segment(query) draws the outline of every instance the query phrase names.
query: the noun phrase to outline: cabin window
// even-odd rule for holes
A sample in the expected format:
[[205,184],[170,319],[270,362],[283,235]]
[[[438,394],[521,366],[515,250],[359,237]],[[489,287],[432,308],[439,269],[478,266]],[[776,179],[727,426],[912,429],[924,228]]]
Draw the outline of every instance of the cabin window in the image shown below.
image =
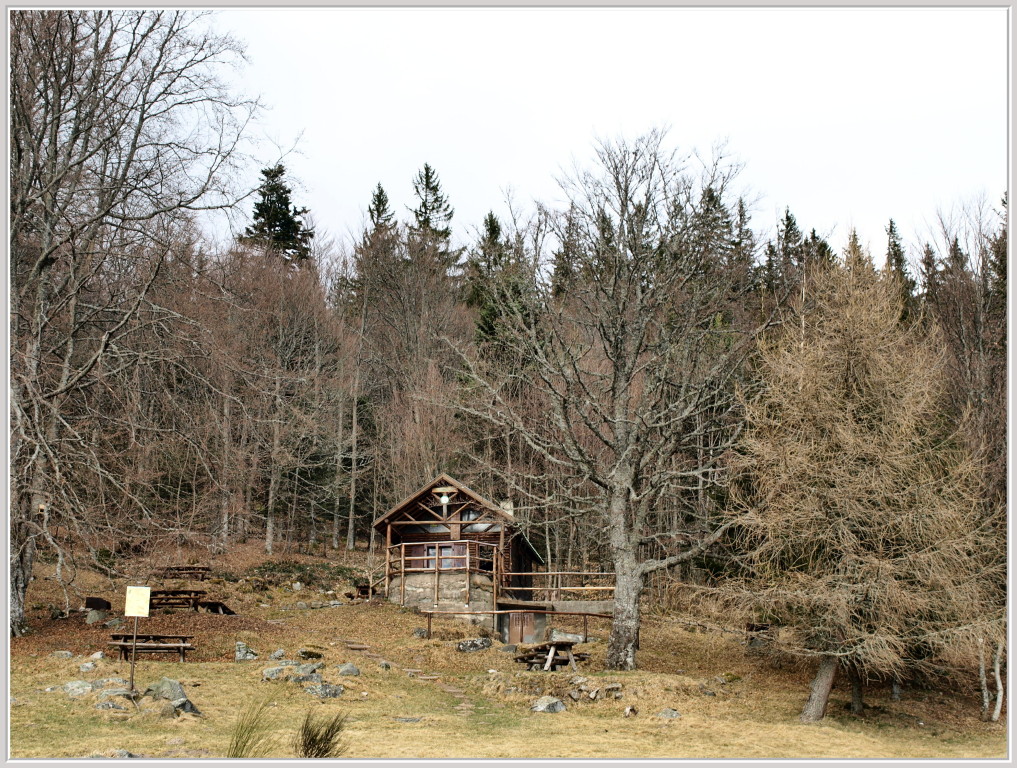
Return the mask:
[[[500,530],[500,524],[486,523],[476,523],[468,525],[464,525],[462,529],[465,532],[475,533],[492,531],[496,532]],[[459,518],[464,522],[478,519],[481,516],[482,512],[476,509],[463,510]]]

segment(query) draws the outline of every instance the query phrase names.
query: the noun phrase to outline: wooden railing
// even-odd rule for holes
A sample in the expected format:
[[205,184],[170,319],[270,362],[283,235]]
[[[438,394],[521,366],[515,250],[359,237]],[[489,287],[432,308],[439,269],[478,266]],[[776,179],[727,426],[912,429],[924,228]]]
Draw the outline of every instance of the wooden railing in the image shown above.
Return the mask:
[[[433,573],[434,604],[438,605],[439,585],[439,573],[462,572],[468,575],[465,581],[465,605],[470,605],[471,581],[468,576],[473,573],[486,573],[490,575],[493,583],[493,598],[496,602],[501,578],[499,571],[500,552],[497,545],[473,540],[451,540],[447,541],[401,543],[388,548],[385,573],[385,595],[389,596],[391,580],[396,576],[400,577],[400,604],[405,606],[405,575],[412,573]],[[435,548],[434,554],[416,555],[406,555],[406,547],[418,547],[422,545]],[[465,552],[458,554],[440,552],[443,547],[453,547],[457,545],[464,545]]]
[[[531,586],[511,586],[514,591],[528,592],[531,600],[552,600],[575,599],[605,600],[613,598],[615,576],[614,572],[588,572],[568,571],[532,572],[505,572],[503,576],[506,584],[511,583],[512,577],[530,577]],[[608,581],[609,583],[595,584],[594,581]]]
[[[501,550],[494,544],[472,540],[450,540],[446,541],[401,543],[388,547],[385,565],[383,569],[384,594],[389,598],[393,579],[399,576],[400,604],[405,605],[405,575],[428,573],[433,574],[434,605],[438,603],[440,574],[461,573],[485,573],[491,577],[493,584],[493,600],[496,605],[499,591],[508,591],[532,600],[552,600],[575,599],[605,600],[614,597],[614,572],[564,571],[540,571],[518,572],[501,570]],[[407,547],[434,547],[434,554],[407,555]],[[465,587],[465,605],[469,606],[471,583],[467,577]],[[442,548],[453,548],[463,544],[461,553],[442,552]]]

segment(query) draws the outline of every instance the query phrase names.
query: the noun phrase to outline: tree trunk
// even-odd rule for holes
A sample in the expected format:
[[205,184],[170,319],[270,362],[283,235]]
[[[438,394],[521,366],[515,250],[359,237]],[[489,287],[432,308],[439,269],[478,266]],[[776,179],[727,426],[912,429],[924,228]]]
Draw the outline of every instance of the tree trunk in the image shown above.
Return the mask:
[[993,713],[991,717],[991,722],[998,722],[1001,712],[1003,697],[1003,687],[1001,673],[1001,660],[1004,647],[1003,642],[999,641],[997,644],[993,660],[993,667],[996,690],[996,701]]
[[979,637],[977,642],[978,646],[979,678],[982,696],[981,720],[985,721],[989,721],[990,693],[987,682],[985,657],[984,650],[984,638]]
[[827,705],[839,664],[838,659],[832,656],[823,656],[816,674],[811,684],[809,697],[800,715],[800,721],[804,723],[817,722],[825,716]]
[[355,504],[358,452],[358,397],[359,369],[355,377],[353,393],[352,427],[351,436],[352,443],[351,452],[351,464],[348,521],[346,543],[346,549],[351,552],[355,547]]
[[616,555],[615,562],[616,579],[615,583],[613,619],[606,660],[606,668],[613,670],[633,670],[637,666],[635,657],[640,620],[640,596],[643,585],[643,577],[634,556],[629,555],[620,557]]
[[25,599],[33,568],[36,548],[34,527],[30,521],[35,508],[31,501],[23,500],[18,503],[17,517],[11,521],[10,564],[10,626],[12,636],[21,636],[26,630]]

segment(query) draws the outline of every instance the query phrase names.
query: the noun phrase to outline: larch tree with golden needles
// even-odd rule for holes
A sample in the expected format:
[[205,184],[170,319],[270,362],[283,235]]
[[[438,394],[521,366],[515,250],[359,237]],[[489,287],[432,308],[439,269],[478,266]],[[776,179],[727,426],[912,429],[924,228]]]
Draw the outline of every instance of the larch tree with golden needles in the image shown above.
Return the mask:
[[741,461],[743,501],[752,512],[743,528],[746,564],[752,574],[751,600],[766,620],[786,627],[782,649],[796,655],[816,657],[820,664],[800,719],[808,723],[823,718],[836,673],[843,666],[853,681],[855,711],[861,709],[861,682],[868,678],[898,678],[935,668],[935,663],[970,647],[990,615],[979,611],[983,603],[977,508],[979,501],[978,469],[945,414],[944,357],[937,339],[901,322],[900,294],[889,278],[879,276],[853,234],[843,262],[815,271],[782,331],[759,346],[759,395],[745,403],[747,422]]

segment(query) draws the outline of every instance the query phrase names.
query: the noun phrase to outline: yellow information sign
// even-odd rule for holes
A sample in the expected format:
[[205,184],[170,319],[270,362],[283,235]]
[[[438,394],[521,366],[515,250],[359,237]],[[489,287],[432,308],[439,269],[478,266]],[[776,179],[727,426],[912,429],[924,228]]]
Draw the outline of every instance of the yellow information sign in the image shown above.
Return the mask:
[[134,586],[128,586],[126,589],[126,595],[124,616],[145,617],[149,617],[150,587]]

